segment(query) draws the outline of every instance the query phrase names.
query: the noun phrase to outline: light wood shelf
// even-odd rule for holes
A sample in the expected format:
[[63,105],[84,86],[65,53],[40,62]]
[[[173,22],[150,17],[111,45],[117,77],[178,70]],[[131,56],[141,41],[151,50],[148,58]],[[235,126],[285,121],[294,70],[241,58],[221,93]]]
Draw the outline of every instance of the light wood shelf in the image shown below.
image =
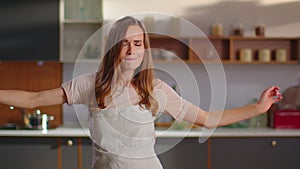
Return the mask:
[[[211,64],[221,63],[217,60],[221,59],[222,64],[299,64],[299,37],[237,37],[233,36],[229,37],[172,37],[156,35],[151,35],[150,38],[151,49],[162,49],[171,51],[176,53],[178,59],[171,60],[155,59],[154,62],[157,63],[179,63],[178,58],[179,58],[186,63],[190,64],[194,64],[213,63]],[[252,62],[244,62],[240,60],[239,51],[243,48],[249,48],[252,53]],[[271,52],[271,59],[269,62],[265,62],[259,61],[258,56],[258,50],[268,48]],[[287,60],[284,62],[279,62],[275,60],[275,49],[285,49],[287,54]],[[212,50],[214,57],[206,59],[209,50]],[[161,56],[157,56],[154,58],[164,58]]]

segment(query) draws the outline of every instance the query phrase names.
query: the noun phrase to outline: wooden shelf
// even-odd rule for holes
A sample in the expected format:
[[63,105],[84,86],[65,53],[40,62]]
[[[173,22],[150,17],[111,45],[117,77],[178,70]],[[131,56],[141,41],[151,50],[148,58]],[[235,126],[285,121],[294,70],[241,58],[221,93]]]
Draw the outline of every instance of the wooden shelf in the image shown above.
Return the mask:
[[91,20],[93,19],[89,20],[85,20],[71,19],[65,19],[63,22],[63,23],[68,24],[102,24],[102,21],[100,20]]
[[297,61],[293,61],[279,62],[275,61],[267,62],[254,61],[250,62],[237,61],[221,60],[219,61],[215,60],[205,61],[197,60],[199,61],[182,60],[169,60],[155,59],[154,62],[156,64],[170,64],[183,63],[183,62],[187,64],[221,64],[219,63],[226,64],[251,64],[255,65],[260,64],[268,64],[273,65],[280,64],[282,65],[287,64],[291,65],[292,64],[299,64],[299,62]]
[[[212,63],[214,64],[219,63],[218,59],[221,59],[222,64],[299,64],[299,37],[237,37],[233,36],[229,37],[172,37],[157,35],[150,35],[150,44],[152,49],[162,49],[171,51],[176,53],[177,56],[183,60],[179,61],[175,59],[176,60],[171,60],[155,59],[154,62],[157,63],[178,63],[182,61],[186,63],[193,64]],[[244,62],[240,60],[239,51],[244,48],[247,48],[251,50],[252,54],[252,62]],[[265,62],[259,61],[258,56],[258,51],[262,49],[269,49],[271,53],[271,58],[270,62]],[[278,49],[285,49],[286,51],[287,61],[281,62],[276,61],[275,56],[275,51]],[[157,56],[153,58],[164,58],[160,56]]]
[[297,64],[300,62],[296,61],[292,61],[280,62],[274,61],[268,62],[254,61],[250,62],[236,61],[222,61],[223,64]]
[[90,58],[92,59],[86,58],[82,59],[68,59],[62,60],[62,62],[67,63],[77,63],[75,62],[80,63],[99,63],[99,60],[101,59],[96,59]]

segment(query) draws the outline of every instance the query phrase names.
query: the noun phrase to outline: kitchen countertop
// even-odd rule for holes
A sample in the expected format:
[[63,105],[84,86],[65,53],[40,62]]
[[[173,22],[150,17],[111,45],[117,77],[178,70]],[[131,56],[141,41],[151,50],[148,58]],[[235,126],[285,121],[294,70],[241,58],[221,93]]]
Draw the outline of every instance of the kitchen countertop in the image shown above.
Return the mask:
[[[214,130],[210,130],[202,128],[200,128],[189,130],[167,130],[163,128],[156,128],[156,136],[160,138],[161,137],[193,137],[197,138],[202,137],[200,138],[215,137],[300,137],[300,129],[283,129],[261,128],[218,128]],[[80,128],[80,127],[61,126],[57,128],[45,131],[41,130],[0,130],[0,137],[89,137],[89,130]]]

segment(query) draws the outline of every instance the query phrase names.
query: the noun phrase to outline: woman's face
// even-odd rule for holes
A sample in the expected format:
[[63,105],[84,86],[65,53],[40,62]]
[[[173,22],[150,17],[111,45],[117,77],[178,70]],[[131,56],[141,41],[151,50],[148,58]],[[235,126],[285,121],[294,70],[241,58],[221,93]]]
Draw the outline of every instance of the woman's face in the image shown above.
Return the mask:
[[122,46],[120,54],[122,61],[121,65],[122,71],[130,70],[134,70],[139,67],[143,60],[144,56],[144,33],[141,27],[137,25],[131,25],[133,26],[129,26],[127,31],[125,37],[122,42]]

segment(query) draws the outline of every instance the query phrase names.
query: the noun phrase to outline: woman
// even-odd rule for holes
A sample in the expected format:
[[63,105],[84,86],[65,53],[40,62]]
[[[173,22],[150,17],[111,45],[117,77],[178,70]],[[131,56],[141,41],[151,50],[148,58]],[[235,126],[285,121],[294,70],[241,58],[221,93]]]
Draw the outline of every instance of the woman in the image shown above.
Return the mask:
[[121,168],[136,169],[140,168],[157,169],[161,169],[162,167],[154,151],[155,136],[154,123],[156,112],[166,112],[178,120],[184,120],[202,126],[209,128],[226,125],[242,120],[259,115],[267,111],[273,103],[283,99],[277,86],[270,87],[263,92],[257,103],[221,112],[207,112],[183,99],[166,84],[158,79],[154,79],[152,71],[152,61],[149,44],[148,37],[141,22],[131,17],[124,17],[114,23],[110,31],[106,45],[105,55],[97,72],[81,76],[63,84],[62,87],[50,90],[38,92],[32,92],[12,90],[6,90],[0,91],[0,103],[23,108],[32,108],[66,103],[70,104],[83,104],[87,105],[90,111],[90,119],[89,123],[91,136],[93,143],[94,155],[93,168],[98,169],[117,169]]

